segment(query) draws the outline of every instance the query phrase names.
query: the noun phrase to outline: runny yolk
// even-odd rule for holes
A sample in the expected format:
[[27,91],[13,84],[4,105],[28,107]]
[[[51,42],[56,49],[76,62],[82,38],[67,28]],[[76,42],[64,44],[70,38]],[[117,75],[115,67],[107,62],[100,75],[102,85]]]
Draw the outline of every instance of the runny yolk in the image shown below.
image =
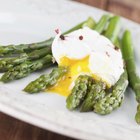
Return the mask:
[[65,76],[60,79],[57,84],[49,89],[49,91],[54,92],[60,94],[64,96],[68,96],[69,95],[72,88],[72,86],[74,83],[74,82],[78,76],[79,75],[83,73],[83,74],[87,74],[85,73],[89,74],[90,72],[90,70],[88,66],[89,60],[89,56],[88,56],[84,58],[79,60],[74,60],[73,58],[73,60],[66,57],[61,58],[59,66],[67,66],[69,69],[67,74],[65,74]]

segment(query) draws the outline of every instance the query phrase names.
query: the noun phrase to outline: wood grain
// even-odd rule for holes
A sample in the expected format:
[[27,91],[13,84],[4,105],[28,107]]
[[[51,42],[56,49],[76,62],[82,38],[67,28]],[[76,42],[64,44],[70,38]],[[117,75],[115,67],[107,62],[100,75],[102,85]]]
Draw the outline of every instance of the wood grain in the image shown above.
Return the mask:
[[139,23],[140,23],[140,17],[139,19],[140,11],[140,0],[76,0],[74,1],[82,2],[82,3],[90,5],[96,7],[106,10],[119,15],[123,16],[127,18],[135,21]]
[[28,124],[24,122],[11,117],[2,113],[0,113],[0,140],[73,140],[75,139],[53,133],[49,131],[47,131],[38,127]]
[[[20,121],[2,113],[0,113],[0,140],[74,140],[74,139],[64,136],[48,131],[42,129],[32,125],[26,123],[22,121]],[[110,11],[116,14],[118,14],[133,20],[139,22],[140,24],[140,17],[139,19],[140,11],[140,0],[75,0],[79,2],[80,2],[93,6],[106,10]]]
[[140,17],[139,19],[140,11],[140,0],[132,0],[134,1],[130,0],[132,1],[128,0],[123,0],[125,1],[121,0],[109,0],[108,3],[106,10],[107,10],[114,13],[125,17],[132,20],[137,22],[140,23]]
[[79,2],[92,6],[97,7],[103,9],[105,9],[107,5],[108,1],[109,0],[74,0],[78,2]]

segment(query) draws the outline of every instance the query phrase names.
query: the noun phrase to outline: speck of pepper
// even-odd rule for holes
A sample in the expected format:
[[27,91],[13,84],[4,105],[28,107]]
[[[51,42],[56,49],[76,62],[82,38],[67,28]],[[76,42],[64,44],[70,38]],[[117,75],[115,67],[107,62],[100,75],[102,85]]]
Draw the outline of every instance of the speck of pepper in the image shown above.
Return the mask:
[[83,40],[83,36],[81,36],[83,35],[79,36],[79,40]]
[[65,36],[64,35],[60,35],[60,39],[63,40],[65,40]]
[[109,54],[106,50],[106,54],[109,58],[111,56]]
[[68,78],[71,79],[70,75]]
[[119,49],[116,45],[114,48],[117,52]]
[[60,31],[59,30],[59,29],[55,29],[55,31],[58,35]]

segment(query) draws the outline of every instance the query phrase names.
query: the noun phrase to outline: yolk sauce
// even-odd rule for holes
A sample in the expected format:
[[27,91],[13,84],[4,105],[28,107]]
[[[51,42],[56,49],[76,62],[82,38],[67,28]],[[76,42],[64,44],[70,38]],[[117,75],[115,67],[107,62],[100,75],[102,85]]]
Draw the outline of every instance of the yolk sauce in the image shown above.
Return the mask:
[[52,87],[48,89],[48,91],[53,92],[59,94],[63,96],[67,96],[69,95],[74,84],[74,82],[79,75],[82,74],[87,74],[93,77],[96,81],[100,81],[101,80],[106,83],[106,84],[109,89],[110,85],[105,82],[107,81],[105,81],[98,76],[92,73],[89,68],[89,56],[88,56],[84,58],[79,60],[70,59],[66,57],[61,58],[59,66],[64,66],[68,67],[68,72],[60,79],[59,80],[56,85],[55,85]]
[[72,84],[74,84],[74,82],[78,76],[80,74],[85,73],[89,74],[90,72],[90,70],[88,66],[89,62],[89,56],[88,56],[84,58],[79,60],[70,59],[66,57],[61,58],[59,66],[64,66],[68,67],[68,71],[67,74],[66,74],[59,80],[57,84],[50,88],[49,91],[54,92],[60,94],[64,96],[68,96],[69,95],[72,88]]

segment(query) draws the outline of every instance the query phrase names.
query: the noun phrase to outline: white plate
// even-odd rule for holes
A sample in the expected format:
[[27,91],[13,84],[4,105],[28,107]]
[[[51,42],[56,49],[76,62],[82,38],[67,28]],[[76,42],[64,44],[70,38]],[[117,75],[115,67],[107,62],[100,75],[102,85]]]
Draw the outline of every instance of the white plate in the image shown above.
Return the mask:
[[[134,140],[139,139],[140,135],[140,127],[135,123],[134,118],[136,110],[136,102],[134,97],[134,93],[129,88],[125,94],[125,100],[122,106],[111,114],[106,116],[100,116],[92,112],[88,113],[71,112],[66,109],[65,104],[65,97],[54,94],[50,94],[44,93],[33,95],[28,95],[21,91],[29,81],[31,81],[40,75],[40,73],[34,73],[28,77],[21,80],[15,81],[8,84],[4,84],[0,83],[0,110],[14,117],[18,118],[27,122],[46,129],[73,137],[78,138],[91,140],[96,139],[105,140],[123,140],[125,139],[130,140]],[[26,43],[40,41],[46,39],[50,36],[54,36],[54,29],[59,27],[64,31],[69,28],[78,23],[84,20],[89,16],[93,16],[97,21],[105,12],[98,9],[87,6],[73,2],[62,0],[52,1],[36,0],[37,1],[29,0],[18,0],[20,1],[12,0],[10,2],[7,0],[3,1],[1,0],[0,11],[0,44],[19,43]],[[130,29],[132,32],[134,43],[135,52],[137,65],[140,71],[139,61],[140,63],[140,53],[139,49],[140,45],[140,26],[135,23],[125,19],[122,19],[122,31],[126,28]],[[48,72],[47,70],[41,73]]]

